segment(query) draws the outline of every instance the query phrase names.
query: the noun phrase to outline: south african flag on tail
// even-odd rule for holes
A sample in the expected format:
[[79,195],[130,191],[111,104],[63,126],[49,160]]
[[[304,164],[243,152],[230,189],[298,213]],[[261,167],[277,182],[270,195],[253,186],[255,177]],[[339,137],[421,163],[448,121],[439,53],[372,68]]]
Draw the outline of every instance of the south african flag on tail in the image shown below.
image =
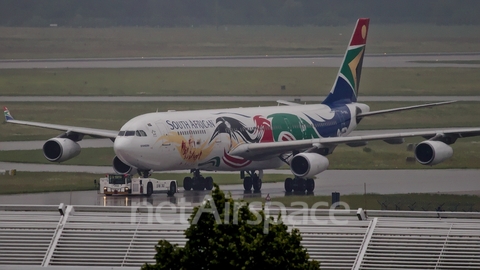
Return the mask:
[[358,20],[345,55],[334,84],[329,94],[322,103],[328,105],[332,105],[335,103],[345,104],[355,102],[357,101],[358,91],[360,82],[361,72],[366,44],[369,22],[369,18],[362,18]]

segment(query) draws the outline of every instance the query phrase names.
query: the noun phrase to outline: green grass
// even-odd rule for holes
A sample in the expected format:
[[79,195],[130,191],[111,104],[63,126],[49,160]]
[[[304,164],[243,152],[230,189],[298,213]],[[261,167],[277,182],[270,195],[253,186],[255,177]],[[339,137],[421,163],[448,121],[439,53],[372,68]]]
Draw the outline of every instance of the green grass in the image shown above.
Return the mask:
[[[196,96],[223,95],[227,96],[236,95],[248,96],[269,95],[326,95],[333,84],[338,68],[316,68],[296,67],[294,68],[143,68],[121,69],[20,69],[0,70],[0,83],[1,95],[13,95],[17,96],[30,95],[39,96],[44,95],[79,96],[77,95],[96,96]],[[478,95],[478,85],[480,85],[480,77],[476,68],[363,68],[360,95],[378,95],[382,96],[401,95]],[[281,85],[285,85],[285,90],[281,90]]]
[[[262,103],[236,102],[157,102],[125,103],[95,103],[83,102],[51,103],[38,103],[30,102],[22,103],[12,102],[4,105],[8,106],[12,115],[19,120],[31,121],[106,129],[119,130],[124,123],[135,116],[148,112],[161,111],[166,111],[170,109],[179,110],[186,110],[237,107],[276,105],[274,102]],[[475,102],[460,102],[442,106],[369,117],[362,120],[358,129],[376,129],[446,127],[460,127],[467,126],[474,127],[479,126],[479,120],[475,116],[480,115],[480,106]],[[0,141],[15,141],[45,139],[57,136],[60,132],[44,129],[4,123],[0,123]],[[372,111],[396,107],[407,106],[421,103],[401,102],[369,102]]]
[[[400,210],[431,211],[436,211],[440,206],[442,211],[480,211],[480,197],[473,195],[460,195],[438,194],[385,194],[387,195],[375,194],[357,195],[341,195],[341,201],[349,205],[350,209],[364,208],[370,210]],[[298,196],[293,196],[277,197],[273,197],[272,201],[283,203],[285,206],[290,207],[293,202],[306,202],[309,207],[318,202],[327,202],[329,207],[317,207],[320,208],[329,208],[331,205],[331,196]],[[257,198],[247,198],[244,200],[250,202],[259,200]]]
[[[310,26],[298,27],[272,26],[236,26],[220,27],[218,31],[213,27],[148,28],[144,27],[128,28],[117,27],[109,28],[40,28],[0,27],[0,35],[2,39],[0,46],[0,58],[6,59],[27,58],[109,57],[185,56],[214,55],[266,55],[343,53],[346,47],[352,31],[354,22],[350,25],[337,27],[314,27]],[[370,27],[367,53],[387,53],[456,52],[479,51],[480,37],[474,34],[480,32],[480,26],[443,26],[424,24],[381,25],[372,23]]]
[[0,175],[0,194],[34,193],[43,192],[70,191],[91,190],[95,189],[93,179],[100,177],[97,175],[85,173],[62,173],[54,172],[50,173],[44,172],[25,172],[17,171],[17,175],[13,176],[7,175]]
[[[105,176],[103,175],[84,173],[35,172],[25,172],[17,171],[16,176],[4,175],[0,175],[0,194],[36,193],[43,192],[72,191],[91,190],[95,190],[94,179],[98,179]],[[227,184],[238,184],[242,183],[238,174],[212,174],[215,183],[222,185]],[[177,180],[178,186],[183,187],[183,178],[186,176],[191,176],[191,174],[173,173],[156,173],[151,176],[156,179]],[[273,174],[264,176],[263,182],[274,182],[283,181],[285,176]],[[204,176],[209,176],[206,171]]]

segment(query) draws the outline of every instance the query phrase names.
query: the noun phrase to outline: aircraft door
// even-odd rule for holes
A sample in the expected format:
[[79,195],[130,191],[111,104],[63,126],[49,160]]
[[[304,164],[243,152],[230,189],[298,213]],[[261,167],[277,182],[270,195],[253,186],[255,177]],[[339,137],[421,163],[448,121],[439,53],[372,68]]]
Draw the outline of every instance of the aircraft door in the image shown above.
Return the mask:
[[158,130],[158,135],[161,136],[168,135],[168,131],[169,129],[163,121],[158,121],[154,124],[157,126]]
[[166,124],[162,121],[157,121],[155,124],[157,128],[158,132],[157,131],[156,137],[158,137],[157,142],[161,144],[160,147],[161,151],[165,154],[167,153],[171,154],[173,151],[174,147],[172,143],[172,141],[169,134],[169,130],[170,130]]

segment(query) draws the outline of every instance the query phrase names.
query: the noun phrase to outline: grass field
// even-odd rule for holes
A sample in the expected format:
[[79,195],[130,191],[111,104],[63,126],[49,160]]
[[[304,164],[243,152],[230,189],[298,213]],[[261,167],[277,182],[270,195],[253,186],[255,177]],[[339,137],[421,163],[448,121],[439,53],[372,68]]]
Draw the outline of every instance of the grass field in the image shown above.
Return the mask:
[[[428,194],[375,194],[357,195],[341,195],[340,200],[349,205],[350,209],[356,209],[361,208],[371,210],[380,210],[435,211],[439,209],[443,211],[473,211],[477,212],[480,211],[480,196],[471,195]],[[331,196],[304,196],[292,195],[294,196],[275,197],[271,201],[280,202],[289,208],[293,202],[306,202],[310,207],[319,202],[327,202],[329,207],[317,207],[320,208],[329,208],[331,205]],[[258,198],[248,198],[244,201],[258,201]]]
[[[314,27],[310,26],[300,27],[268,26],[236,26],[220,27],[218,31],[213,27],[167,28],[146,28],[140,27],[120,28],[40,28],[0,27],[0,35],[2,39],[0,46],[0,58],[6,59],[29,58],[114,57],[182,56],[217,55],[274,55],[343,53],[349,40],[355,21],[351,25],[336,27]],[[480,37],[474,33],[480,32],[480,26],[442,26],[425,24],[379,25],[372,22],[370,26],[367,53],[394,53],[451,52],[466,52],[479,51]]]
[[[270,95],[326,95],[332,87],[338,68],[306,68],[297,67],[293,68],[143,68],[121,69],[20,69],[0,70],[0,83],[1,95],[13,95],[17,96],[28,95],[45,95],[76,96],[80,95],[95,96],[183,96],[238,95],[247,96]],[[363,68],[360,95],[378,95],[382,96],[401,95],[479,95],[480,78],[477,68]],[[285,85],[285,90],[281,90],[281,85]]]
[[[84,173],[69,173],[47,172],[25,172],[17,171],[16,176],[4,175],[0,175],[0,194],[34,193],[45,192],[68,191],[95,190],[94,179],[98,179],[105,176],[103,175]],[[220,185],[229,184],[238,184],[242,183],[238,174],[213,174],[214,182]],[[178,187],[183,187],[183,177],[192,175],[185,173],[154,173],[151,177],[158,179],[162,179],[177,180]],[[276,182],[284,180],[284,175],[270,174],[264,177],[263,182]],[[208,176],[208,172],[203,174]]]
[[[236,102],[157,102],[125,103],[92,103],[86,102],[50,103],[37,103],[27,102],[25,103],[15,103],[1,104],[8,106],[12,115],[17,119],[21,120],[105,129],[119,130],[125,122],[137,115],[149,112],[159,111],[176,110],[191,110],[200,109],[259,106],[275,106],[276,102],[260,103]],[[479,121],[475,116],[480,115],[480,108],[476,102],[460,102],[443,106],[369,117],[361,121],[358,129],[377,129],[447,127],[472,127],[479,126]],[[58,131],[36,128],[4,123],[0,123],[0,141],[12,141],[47,139],[59,135]],[[407,106],[421,103],[399,102],[369,102],[372,111],[396,107]]]

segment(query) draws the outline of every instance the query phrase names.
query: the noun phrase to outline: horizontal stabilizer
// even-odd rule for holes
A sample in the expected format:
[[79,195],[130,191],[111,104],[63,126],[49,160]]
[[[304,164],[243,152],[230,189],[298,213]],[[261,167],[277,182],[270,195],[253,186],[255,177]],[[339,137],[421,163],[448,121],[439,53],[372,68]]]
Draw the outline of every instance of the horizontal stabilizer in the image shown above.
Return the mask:
[[446,101],[442,102],[433,103],[417,105],[412,106],[396,108],[383,110],[374,111],[362,113],[357,114],[357,119],[360,119],[367,116],[377,115],[382,114],[395,112],[409,110],[421,108],[437,106],[449,104],[456,102],[457,101]]

